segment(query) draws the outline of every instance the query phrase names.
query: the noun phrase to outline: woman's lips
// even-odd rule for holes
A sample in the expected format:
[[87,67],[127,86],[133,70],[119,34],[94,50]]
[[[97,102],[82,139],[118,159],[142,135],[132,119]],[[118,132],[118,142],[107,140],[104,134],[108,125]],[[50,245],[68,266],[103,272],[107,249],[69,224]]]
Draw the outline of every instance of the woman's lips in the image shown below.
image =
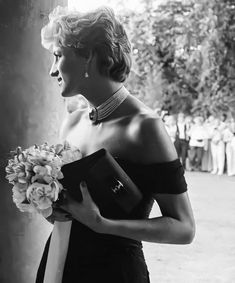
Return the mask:
[[60,77],[59,76],[58,81],[59,87],[62,83],[62,78]]

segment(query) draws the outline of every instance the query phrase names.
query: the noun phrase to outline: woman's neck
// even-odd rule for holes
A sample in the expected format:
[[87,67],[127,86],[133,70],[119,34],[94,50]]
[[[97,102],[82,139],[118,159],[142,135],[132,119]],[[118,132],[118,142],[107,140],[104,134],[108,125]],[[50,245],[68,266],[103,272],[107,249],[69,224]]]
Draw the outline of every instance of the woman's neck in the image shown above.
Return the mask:
[[92,106],[97,107],[103,103],[108,99],[117,91],[123,86],[123,84],[119,82],[116,82],[106,78],[102,78],[102,79],[94,81],[91,81],[91,83],[89,86],[89,90],[88,88],[84,94],[83,94]]

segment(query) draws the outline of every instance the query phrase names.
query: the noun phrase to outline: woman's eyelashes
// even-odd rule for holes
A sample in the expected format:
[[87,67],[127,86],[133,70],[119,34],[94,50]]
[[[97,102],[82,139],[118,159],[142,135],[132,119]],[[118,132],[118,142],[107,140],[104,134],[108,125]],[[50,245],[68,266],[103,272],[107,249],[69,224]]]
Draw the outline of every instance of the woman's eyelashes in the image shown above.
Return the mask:
[[58,59],[63,55],[56,53],[54,53],[55,59],[56,61],[60,60]]

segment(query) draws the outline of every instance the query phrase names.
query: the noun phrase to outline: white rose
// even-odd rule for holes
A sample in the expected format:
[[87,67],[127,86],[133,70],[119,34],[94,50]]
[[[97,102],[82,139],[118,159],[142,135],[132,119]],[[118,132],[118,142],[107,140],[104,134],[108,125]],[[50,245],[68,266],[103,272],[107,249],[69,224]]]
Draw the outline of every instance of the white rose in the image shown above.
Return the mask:
[[13,201],[16,203],[22,203],[26,198],[26,194],[27,186],[26,184],[16,183],[12,189],[13,195]]
[[37,174],[39,175],[43,175],[47,174],[47,169],[43,166],[37,165],[33,167],[33,171]]
[[63,177],[63,175],[61,171],[60,172],[61,168],[62,162],[60,159],[60,164],[58,165],[57,161],[55,162],[50,163],[50,165],[43,165],[45,166],[38,165],[34,166],[33,170],[35,173],[35,175],[31,178],[31,182],[33,183],[35,182],[42,183],[46,182],[48,184],[52,183],[55,179],[62,179]]
[[58,197],[60,190],[59,184],[55,181],[54,181],[49,184],[43,184],[36,182],[29,186],[26,192],[26,195],[29,202],[33,204],[36,208],[40,210],[44,210],[50,208],[53,202],[55,202],[58,198]]

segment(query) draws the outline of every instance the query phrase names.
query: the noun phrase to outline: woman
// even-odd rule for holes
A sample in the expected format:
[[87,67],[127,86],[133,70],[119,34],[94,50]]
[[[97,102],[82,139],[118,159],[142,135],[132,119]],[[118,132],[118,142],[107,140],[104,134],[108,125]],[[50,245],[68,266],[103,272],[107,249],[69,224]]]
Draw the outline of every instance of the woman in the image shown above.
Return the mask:
[[203,150],[206,146],[207,140],[208,137],[203,124],[203,117],[198,116],[194,118],[194,124],[189,132],[190,138],[189,144],[191,153],[190,154],[190,165],[193,171],[201,171],[202,160],[203,156]]
[[186,118],[184,113],[180,112],[177,116],[177,121],[178,137],[178,141],[176,149],[181,161],[184,168],[186,168],[186,161],[189,144],[187,133],[187,126],[185,121],[185,117]]
[[226,126],[223,132],[223,140],[225,144],[225,153],[226,167],[227,175],[230,176],[234,176],[235,174],[235,158],[234,141],[235,139],[234,134],[233,123],[233,119],[230,118],[225,121],[225,124]]
[[166,130],[173,144],[176,145],[177,133],[177,125],[175,117],[172,115],[166,115],[164,119],[165,125]]
[[211,144],[211,139],[213,132],[213,130],[214,116],[210,115],[205,121],[204,124],[205,130],[207,134],[207,143],[206,141],[207,146],[205,147],[204,148],[202,162],[202,171],[209,172],[211,172],[213,168],[212,167],[212,161]]
[[[57,9],[50,17],[50,22],[42,31],[42,42],[45,48],[53,48],[54,60],[50,75],[59,81],[62,97],[69,97],[80,93],[88,100],[93,110],[83,109],[76,111],[69,115],[66,123],[63,128],[63,138],[78,147],[84,157],[102,148],[106,149],[112,154],[142,192],[143,199],[128,219],[108,219],[103,216],[89,194],[89,189],[84,182],[80,184],[83,200],[80,204],[67,193],[65,203],[55,210],[53,217],[58,221],[64,221],[73,219],[71,227],[68,248],[65,254],[64,262],[57,270],[63,271],[59,279],[45,279],[48,273],[53,273],[46,263],[50,238],[47,243],[37,276],[37,282],[77,282],[82,283],[103,282],[123,283],[127,282],[144,283],[149,282],[148,272],[142,251],[141,241],[164,243],[187,244],[191,242],[194,236],[194,220],[187,193],[187,188],[183,175],[183,168],[179,161],[175,150],[168,136],[160,119],[146,106],[130,94],[123,85],[130,71],[131,63],[131,47],[123,27],[115,17],[113,11],[108,8],[102,8],[83,14],[77,13],[66,13]],[[158,203],[162,212],[162,217],[148,219],[154,198]],[[52,265],[59,259],[52,256]],[[63,233],[64,229],[60,229],[59,234]],[[57,239],[64,238],[60,234]],[[63,243],[58,246],[63,249]],[[60,212],[62,208],[66,213]],[[47,278],[54,275],[50,274]]]
[[211,173],[212,174],[223,175],[224,171],[225,161],[225,148],[224,137],[223,137],[226,124],[218,119],[217,117],[214,121],[213,132],[212,130],[211,149],[212,155],[213,169]]
[[190,140],[190,132],[193,125],[194,125],[193,118],[191,115],[187,115],[185,118],[186,132],[186,138],[188,142],[188,146],[186,162],[186,168],[185,168],[187,171],[191,171],[192,170],[190,162],[191,158],[192,159],[191,155],[192,155],[189,144]]

